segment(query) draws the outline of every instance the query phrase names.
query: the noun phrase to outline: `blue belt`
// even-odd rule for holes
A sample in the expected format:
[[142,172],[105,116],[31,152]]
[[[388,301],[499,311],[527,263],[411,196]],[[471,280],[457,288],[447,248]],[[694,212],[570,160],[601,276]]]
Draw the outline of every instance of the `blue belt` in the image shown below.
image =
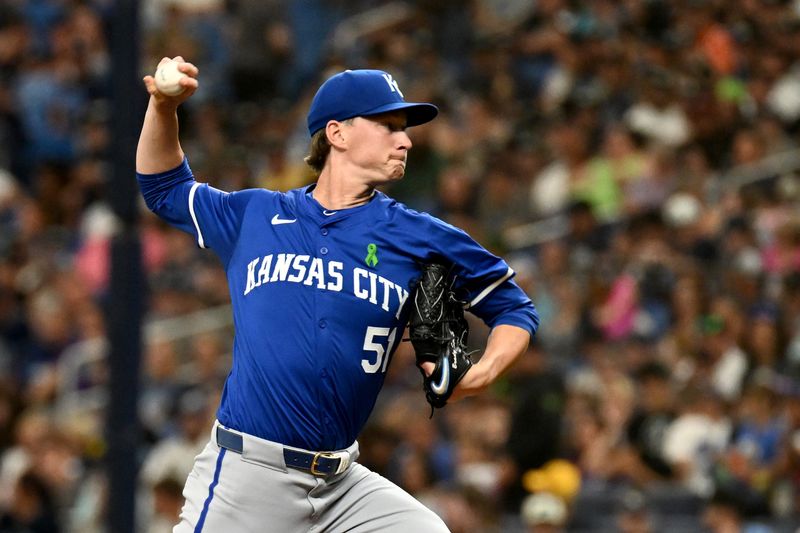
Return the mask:
[[[283,455],[286,466],[322,477],[326,477],[337,473],[342,465],[342,459],[339,455],[328,452],[308,452],[284,447]],[[243,450],[243,436],[220,426],[217,426],[216,435],[218,445],[231,451],[241,454]]]

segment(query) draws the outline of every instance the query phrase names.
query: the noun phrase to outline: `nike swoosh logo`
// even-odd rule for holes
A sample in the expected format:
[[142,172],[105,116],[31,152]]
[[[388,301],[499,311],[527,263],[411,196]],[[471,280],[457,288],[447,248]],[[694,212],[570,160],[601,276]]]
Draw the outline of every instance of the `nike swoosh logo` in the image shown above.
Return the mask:
[[330,216],[335,214],[339,211],[331,211],[323,210],[323,214],[326,216]]
[[444,394],[447,390],[449,386],[450,376],[450,361],[448,356],[442,360],[441,364],[442,372],[440,379],[438,383],[431,383],[431,390],[435,393],[439,395]]
[[272,225],[290,224],[296,222],[297,219],[282,219],[281,220],[280,215],[276,214],[271,220]]

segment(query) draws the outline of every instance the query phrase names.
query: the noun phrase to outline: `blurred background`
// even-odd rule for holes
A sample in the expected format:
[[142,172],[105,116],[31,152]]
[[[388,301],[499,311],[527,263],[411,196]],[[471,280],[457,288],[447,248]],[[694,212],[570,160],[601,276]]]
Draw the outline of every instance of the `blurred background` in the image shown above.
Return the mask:
[[[409,345],[401,344],[370,422],[361,437],[362,463],[399,484],[440,514],[454,532],[795,532],[800,521],[800,0],[411,0],[146,0],[141,3],[142,75],[153,72],[161,57],[181,55],[200,67],[200,89],[180,110],[182,143],[197,178],[226,190],[255,187],[285,190],[307,184],[305,112],[313,92],[327,76],[346,67],[390,70],[409,101],[434,101],[442,111],[437,121],[414,129],[406,179],[385,191],[416,209],[426,210],[468,231],[483,245],[507,258],[542,315],[542,328],[528,352],[488,394],[448,406],[430,420]],[[109,242],[119,225],[106,200],[110,180],[111,94],[110,16],[113,0],[5,0],[0,3],[0,532],[102,532],[108,514],[103,429],[108,397]],[[225,276],[214,256],[142,209],[139,226],[148,285],[139,411],[137,531],[170,532],[182,504],[181,487],[196,455],[206,442],[230,359],[232,328]],[[483,346],[487,328],[473,322],[471,344]]]

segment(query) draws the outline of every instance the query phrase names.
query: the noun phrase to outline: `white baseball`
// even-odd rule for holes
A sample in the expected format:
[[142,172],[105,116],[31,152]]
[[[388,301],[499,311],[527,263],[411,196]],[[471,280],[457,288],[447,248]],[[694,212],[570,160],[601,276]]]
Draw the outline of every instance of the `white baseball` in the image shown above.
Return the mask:
[[175,96],[180,94],[186,89],[178,83],[186,74],[178,70],[178,61],[171,60],[158,67],[154,76],[157,89],[163,94],[169,96]]

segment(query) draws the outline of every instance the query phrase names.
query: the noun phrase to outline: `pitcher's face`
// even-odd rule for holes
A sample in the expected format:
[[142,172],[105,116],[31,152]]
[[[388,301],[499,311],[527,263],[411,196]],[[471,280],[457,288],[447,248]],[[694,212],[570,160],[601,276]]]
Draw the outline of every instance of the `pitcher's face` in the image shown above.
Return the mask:
[[412,143],[406,132],[406,117],[404,111],[396,111],[368,117],[357,117],[343,126],[347,140],[347,156],[353,164],[363,169],[374,185],[401,179],[404,175],[408,151],[411,147]]

